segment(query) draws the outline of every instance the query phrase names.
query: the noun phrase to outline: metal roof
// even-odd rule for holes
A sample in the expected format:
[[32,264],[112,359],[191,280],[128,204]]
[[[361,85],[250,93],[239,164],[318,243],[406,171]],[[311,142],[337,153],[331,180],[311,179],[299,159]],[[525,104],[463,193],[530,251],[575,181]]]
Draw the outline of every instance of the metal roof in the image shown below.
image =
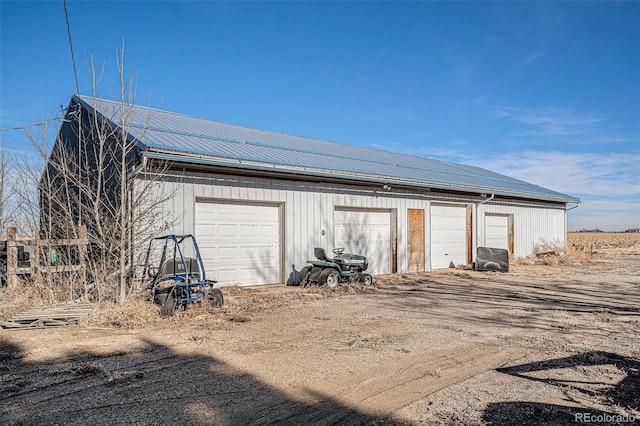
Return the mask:
[[481,168],[410,155],[251,128],[209,120],[141,106],[122,108],[122,103],[84,96],[73,96],[72,101],[76,100],[118,125],[122,111],[127,115],[127,130],[129,134],[143,144],[148,157],[207,164],[217,164],[231,167],[252,168],[272,171],[397,184],[509,196],[561,202],[578,202],[579,199]]

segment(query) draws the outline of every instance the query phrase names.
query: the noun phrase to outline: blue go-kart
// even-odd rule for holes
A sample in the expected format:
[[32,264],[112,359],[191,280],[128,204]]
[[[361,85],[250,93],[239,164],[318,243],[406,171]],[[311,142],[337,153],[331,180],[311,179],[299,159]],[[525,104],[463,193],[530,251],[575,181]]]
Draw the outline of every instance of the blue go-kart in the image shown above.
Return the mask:
[[[186,308],[190,302],[206,301],[215,307],[221,307],[224,302],[223,295],[219,288],[215,288],[216,280],[207,280],[203,262],[194,236],[190,234],[184,235],[176,235],[172,234],[151,239],[146,255],[143,273],[143,278],[149,282],[148,287],[153,301],[160,306],[160,315],[165,316],[172,316],[179,307]],[[158,267],[151,266],[152,261]]]

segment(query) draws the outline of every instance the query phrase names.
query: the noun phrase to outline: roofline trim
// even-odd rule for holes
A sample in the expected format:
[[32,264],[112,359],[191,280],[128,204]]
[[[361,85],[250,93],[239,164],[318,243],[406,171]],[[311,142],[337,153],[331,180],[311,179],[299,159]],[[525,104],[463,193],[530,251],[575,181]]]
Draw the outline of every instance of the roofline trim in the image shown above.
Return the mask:
[[326,169],[286,165],[287,169],[280,165],[272,163],[266,163],[254,160],[244,160],[218,157],[202,156],[186,156],[180,153],[162,150],[148,150],[143,152],[143,156],[153,159],[172,162],[179,162],[212,166],[218,166],[241,169],[249,169],[263,171],[274,172],[291,175],[324,177],[342,180],[351,180],[382,184],[400,184],[413,187],[468,192],[481,194],[488,193],[504,196],[536,200],[567,203],[581,201],[577,198],[569,197],[557,197],[541,194],[502,190],[496,190],[495,188],[453,184],[444,185],[435,181],[428,181],[395,177],[343,171],[338,172]]

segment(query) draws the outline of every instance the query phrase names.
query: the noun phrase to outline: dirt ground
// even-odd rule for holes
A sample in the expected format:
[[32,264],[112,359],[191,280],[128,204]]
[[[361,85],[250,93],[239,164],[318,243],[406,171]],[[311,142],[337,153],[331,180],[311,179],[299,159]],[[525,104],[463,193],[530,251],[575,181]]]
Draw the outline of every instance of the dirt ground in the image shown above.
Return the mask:
[[[625,243],[609,243],[615,236],[572,236],[573,257],[560,252],[554,256],[515,262],[508,273],[456,270],[378,277],[373,287],[344,286],[334,290],[278,286],[224,289],[225,308],[195,307],[170,318],[159,318],[157,307],[141,301],[124,310],[97,307],[84,326],[22,331],[0,330],[0,424],[33,425],[49,424],[224,425],[247,424],[442,424],[481,425],[640,424],[640,235],[631,235]],[[574,253],[594,253],[589,262]]]

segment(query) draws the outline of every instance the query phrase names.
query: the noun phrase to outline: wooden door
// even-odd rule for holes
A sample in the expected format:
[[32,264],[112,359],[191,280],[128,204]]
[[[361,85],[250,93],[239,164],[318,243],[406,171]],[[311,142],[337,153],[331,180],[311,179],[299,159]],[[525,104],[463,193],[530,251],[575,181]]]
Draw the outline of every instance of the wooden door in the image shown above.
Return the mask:
[[408,272],[420,272],[425,270],[425,243],[424,220],[424,209],[408,209]]

